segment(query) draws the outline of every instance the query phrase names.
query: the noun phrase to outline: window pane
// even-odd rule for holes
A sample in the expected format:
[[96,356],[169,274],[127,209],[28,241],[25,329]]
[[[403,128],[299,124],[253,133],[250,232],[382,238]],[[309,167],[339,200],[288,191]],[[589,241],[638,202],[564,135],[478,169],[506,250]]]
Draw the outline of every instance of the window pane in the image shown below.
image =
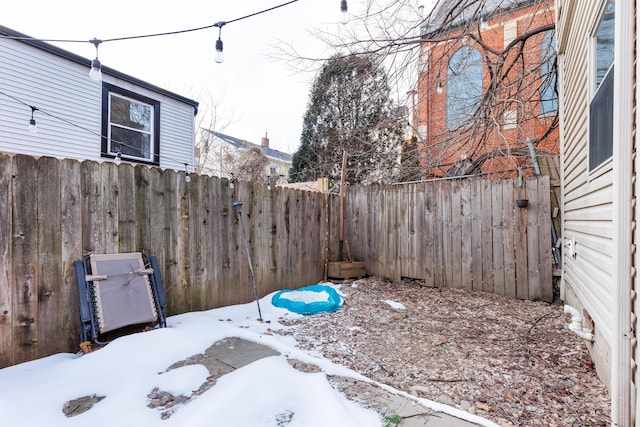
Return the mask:
[[151,160],[151,138],[150,134],[143,133],[123,128],[118,126],[112,125],[111,128],[111,153],[117,153],[119,149],[123,156],[131,156]]
[[151,128],[151,107],[128,99],[112,95],[111,98],[111,123],[117,124],[122,126],[149,132]]
[[589,147],[589,168],[591,171],[613,155],[613,112],[614,104],[613,99],[614,79],[613,72],[609,72],[602,82],[601,86],[592,100],[590,104],[589,117],[590,122]]
[[596,88],[598,88],[607,72],[613,63],[614,57],[614,34],[615,12],[615,3],[610,0],[606,6],[595,34],[596,76],[595,75]]
[[447,127],[450,129],[455,129],[461,126],[468,118],[472,117],[477,109],[482,96],[482,56],[475,48],[468,46],[463,46],[454,53],[450,58],[447,73]]
[[540,108],[542,114],[554,113],[558,111],[558,98],[556,92],[556,72],[554,65],[556,56],[555,47],[555,31],[547,31],[543,39],[541,54],[541,82],[540,91],[541,103]]

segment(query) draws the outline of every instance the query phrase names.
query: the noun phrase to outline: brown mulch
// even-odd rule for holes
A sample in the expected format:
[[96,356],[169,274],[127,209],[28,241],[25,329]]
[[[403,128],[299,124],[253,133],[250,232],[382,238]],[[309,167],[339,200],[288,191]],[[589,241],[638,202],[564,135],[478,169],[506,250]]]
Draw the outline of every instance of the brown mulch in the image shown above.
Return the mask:
[[[368,278],[341,285],[340,291],[345,297],[344,306],[336,312],[303,317],[285,322],[298,327],[278,333],[293,334],[303,349],[317,351],[334,362],[351,368],[371,379],[417,396],[445,403],[482,416],[504,426],[602,426],[610,424],[609,401],[606,388],[597,377],[584,341],[568,330],[569,316],[563,314],[563,305],[518,300],[491,294],[452,289],[428,288],[415,281],[393,282],[375,278]],[[394,303],[401,303],[405,308],[393,308]]]

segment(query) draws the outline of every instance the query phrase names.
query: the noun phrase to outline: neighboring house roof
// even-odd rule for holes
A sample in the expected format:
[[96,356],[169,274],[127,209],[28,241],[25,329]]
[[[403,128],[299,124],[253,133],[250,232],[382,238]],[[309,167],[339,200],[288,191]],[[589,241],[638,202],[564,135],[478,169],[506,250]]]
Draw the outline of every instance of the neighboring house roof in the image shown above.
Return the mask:
[[292,155],[267,147],[234,137],[217,132],[204,129],[205,131],[210,133],[219,139],[230,145],[234,146],[236,148],[245,150],[249,149],[253,147],[257,147],[261,148],[264,153],[269,157],[279,160],[283,162],[291,163],[292,159]]
[[467,25],[473,22],[478,22],[484,19],[492,18],[512,12],[535,4],[538,0],[439,0],[422,27],[422,36],[433,35],[442,32],[447,32],[454,31]]
[[[0,25],[0,39],[4,36],[8,39],[12,39],[39,49],[64,59],[87,67],[88,71],[91,66],[91,60],[52,45],[11,29],[7,27]],[[154,85],[106,66],[102,65],[101,69],[103,73],[127,82],[186,104],[194,107],[194,115],[197,114],[199,102],[185,97]]]

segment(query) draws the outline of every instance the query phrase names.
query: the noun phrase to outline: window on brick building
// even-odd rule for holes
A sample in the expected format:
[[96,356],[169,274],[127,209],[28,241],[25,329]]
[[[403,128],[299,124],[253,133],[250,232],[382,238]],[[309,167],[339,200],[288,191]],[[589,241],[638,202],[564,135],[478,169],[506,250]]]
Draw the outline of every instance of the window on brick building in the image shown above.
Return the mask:
[[543,115],[556,113],[558,110],[558,99],[556,91],[556,72],[555,63],[556,59],[555,42],[555,31],[547,31],[544,36],[541,47],[541,61],[540,106],[540,113]]
[[482,97],[482,75],[483,67],[482,56],[478,50],[470,46],[463,46],[456,51],[450,58],[447,70],[446,95],[447,123],[448,129],[457,129],[464,125],[467,120],[474,115],[477,110]]
[[614,42],[615,4],[614,0],[608,0],[592,39],[593,59],[592,70],[594,89],[589,108],[589,169],[593,170],[611,157],[613,153],[613,100],[614,78]]

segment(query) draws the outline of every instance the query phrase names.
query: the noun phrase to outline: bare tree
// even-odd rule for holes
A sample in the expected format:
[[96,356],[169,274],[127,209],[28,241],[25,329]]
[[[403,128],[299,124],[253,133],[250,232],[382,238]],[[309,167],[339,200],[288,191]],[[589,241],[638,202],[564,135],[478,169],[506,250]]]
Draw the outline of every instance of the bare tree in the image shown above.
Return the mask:
[[[407,119],[416,140],[416,145],[405,144],[402,155],[409,156],[415,149],[421,162],[404,162],[405,176],[424,176],[461,175],[526,169],[530,164],[528,141],[537,152],[553,153],[558,151],[557,95],[555,89],[555,75],[554,2],[549,0],[441,0],[426,17],[415,0],[366,0],[363,9],[353,14],[348,23],[337,31],[316,31],[315,36],[343,55],[378,55],[388,71],[389,84],[395,91],[398,104],[407,106],[412,113]],[[308,58],[284,45],[282,49],[295,64],[306,67],[323,58]],[[357,8],[353,0],[349,4],[352,11]]]
[[230,177],[233,168],[225,162],[224,158],[228,157],[226,152],[216,147],[214,132],[223,132],[226,127],[232,123],[233,114],[227,115],[222,107],[223,100],[222,96],[216,97],[209,91],[202,91],[197,98],[200,102],[198,115],[197,115],[195,132],[196,138],[195,144],[196,156],[196,164],[193,169],[198,173],[223,177]]
[[270,162],[267,157],[259,146],[254,146],[244,151],[227,151],[225,159],[227,167],[233,171],[233,177],[243,181],[266,182],[267,178],[266,168]]

